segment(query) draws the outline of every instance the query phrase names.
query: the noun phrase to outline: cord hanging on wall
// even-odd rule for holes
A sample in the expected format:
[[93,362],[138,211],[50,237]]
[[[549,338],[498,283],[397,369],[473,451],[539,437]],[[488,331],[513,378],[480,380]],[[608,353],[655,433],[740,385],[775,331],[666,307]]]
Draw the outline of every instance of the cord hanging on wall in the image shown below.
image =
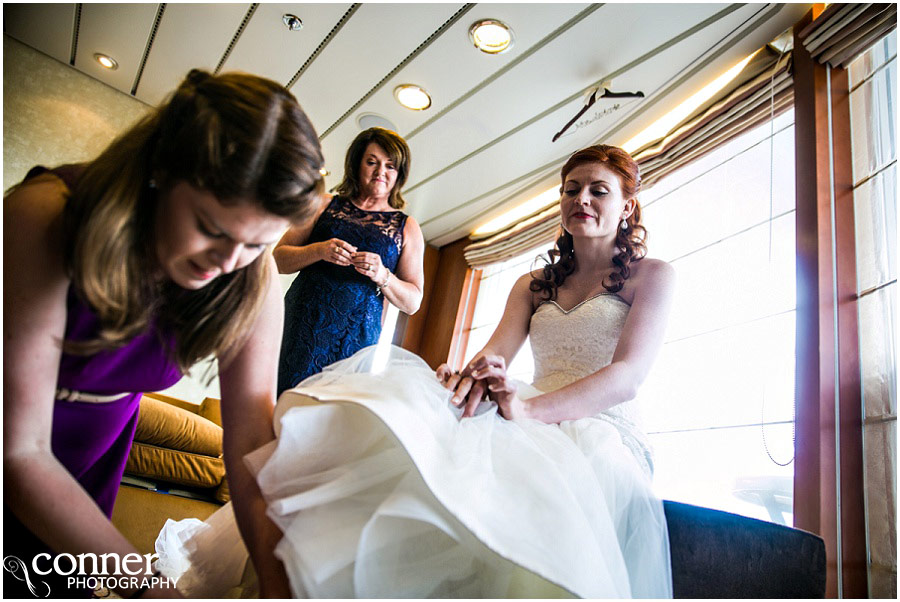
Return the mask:
[[[603,81],[601,85],[590,88],[585,94],[585,106],[558,132],[553,137],[551,142],[556,142],[598,99],[635,98],[644,98],[644,93],[640,91],[634,92],[611,92],[608,87],[612,83],[608,81]],[[602,87],[603,92],[598,96]]]

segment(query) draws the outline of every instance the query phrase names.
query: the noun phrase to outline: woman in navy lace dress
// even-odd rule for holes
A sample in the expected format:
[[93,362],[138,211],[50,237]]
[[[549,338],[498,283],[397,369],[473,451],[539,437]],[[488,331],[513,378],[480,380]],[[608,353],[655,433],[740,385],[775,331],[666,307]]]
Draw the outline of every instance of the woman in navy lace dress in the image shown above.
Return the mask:
[[290,229],[279,242],[274,252],[279,271],[283,273],[299,272],[285,296],[285,321],[279,365],[278,394],[327,366],[377,342],[381,331],[385,299],[409,315],[419,309],[424,283],[423,264],[424,242],[420,228],[416,221],[401,211],[405,204],[400,191],[409,174],[410,154],[406,142],[394,132],[376,127],[360,132],[347,151],[343,181],[313,226]]

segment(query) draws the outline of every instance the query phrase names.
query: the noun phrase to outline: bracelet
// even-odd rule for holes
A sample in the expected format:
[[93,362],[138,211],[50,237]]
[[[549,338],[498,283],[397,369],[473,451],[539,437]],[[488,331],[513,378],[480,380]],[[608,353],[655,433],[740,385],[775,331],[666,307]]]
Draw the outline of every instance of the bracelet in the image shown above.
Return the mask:
[[375,284],[379,291],[380,291],[387,286],[391,278],[392,274],[391,270],[387,270],[388,274],[386,278],[382,284]]
[[[138,598],[143,594],[150,589],[150,583],[152,579],[145,578],[143,585],[127,597],[130,599]],[[161,574],[161,570],[156,570],[151,578],[158,578]]]

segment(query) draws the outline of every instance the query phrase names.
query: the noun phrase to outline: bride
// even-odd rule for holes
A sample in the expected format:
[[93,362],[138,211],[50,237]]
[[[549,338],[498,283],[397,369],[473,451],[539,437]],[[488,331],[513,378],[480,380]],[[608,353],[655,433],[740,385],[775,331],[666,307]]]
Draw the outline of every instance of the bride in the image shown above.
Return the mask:
[[[277,440],[245,457],[268,503],[268,514],[284,534],[274,553],[284,563],[293,595],[300,597],[363,598],[396,597],[587,597],[672,597],[668,538],[662,504],[651,491],[652,454],[640,424],[636,394],[662,344],[674,283],[674,270],[664,262],[643,257],[646,250],[637,197],[641,182],[636,162],[622,149],[598,144],[575,153],[563,167],[560,208],[562,231],[548,265],[520,278],[513,287],[502,320],[485,348],[459,374],[443,364],[435,374],[415,355],[393,347],[387,362],[379,362],[371,346],[282,394],[274,415]],[[157,541],[158,567],[189,595],[218,597],[237,584],[247,558],[228,505],[204,523],[194,520],[167,523]],[[537,370],[533,387],[508,379],[505,369],[529,335]],[[227,593],[247,596],[252,587]]]

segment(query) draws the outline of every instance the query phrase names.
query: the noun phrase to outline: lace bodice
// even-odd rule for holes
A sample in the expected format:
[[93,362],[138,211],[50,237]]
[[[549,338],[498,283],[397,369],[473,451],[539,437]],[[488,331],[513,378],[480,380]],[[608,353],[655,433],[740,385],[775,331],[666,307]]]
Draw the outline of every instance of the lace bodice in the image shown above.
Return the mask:
[[[362,348],[376,343],[379,337],[384,303],[374,282],[350,266],[341,266],[322,260],[304,268],[295,279],[285,297],[285,322],[279,366],[278,389],[279,394],[332,363],[349,356]],[[358,208],[347,198],[336,195],[315,224],[307,244],[338,238],[363,251],[380,254],[383,265],[392,272],[396,270],[403,247],[403,231],[408,216],[400,211],[366,211]]]
[[[403,230],[408,216],[400,211],[369,211],[358,208],[349,198],[335,196],[311,233],[310,241],[325,240],[334,236],[341,238],[365,251],[373,251],[385,255],[383,262],[393,270],[402,250]],[[393,243],[393,248],[386,247],[381,239],[390,239]]]
[[[554,391],[595,372],[611,363],[621,332],[630,309],[629,305],[616,294],[602,293],[584,301],[567,311],[552,301],[541,304],[531,317],[530,336],[535,368],[534,387],[543,392]],[[614,405],[595,417],[614,423],[622,434],[625,442],[632,450],[639,461],[652,471],[652,462],[649,443],[641,430],[641,418],[637,399]]]

